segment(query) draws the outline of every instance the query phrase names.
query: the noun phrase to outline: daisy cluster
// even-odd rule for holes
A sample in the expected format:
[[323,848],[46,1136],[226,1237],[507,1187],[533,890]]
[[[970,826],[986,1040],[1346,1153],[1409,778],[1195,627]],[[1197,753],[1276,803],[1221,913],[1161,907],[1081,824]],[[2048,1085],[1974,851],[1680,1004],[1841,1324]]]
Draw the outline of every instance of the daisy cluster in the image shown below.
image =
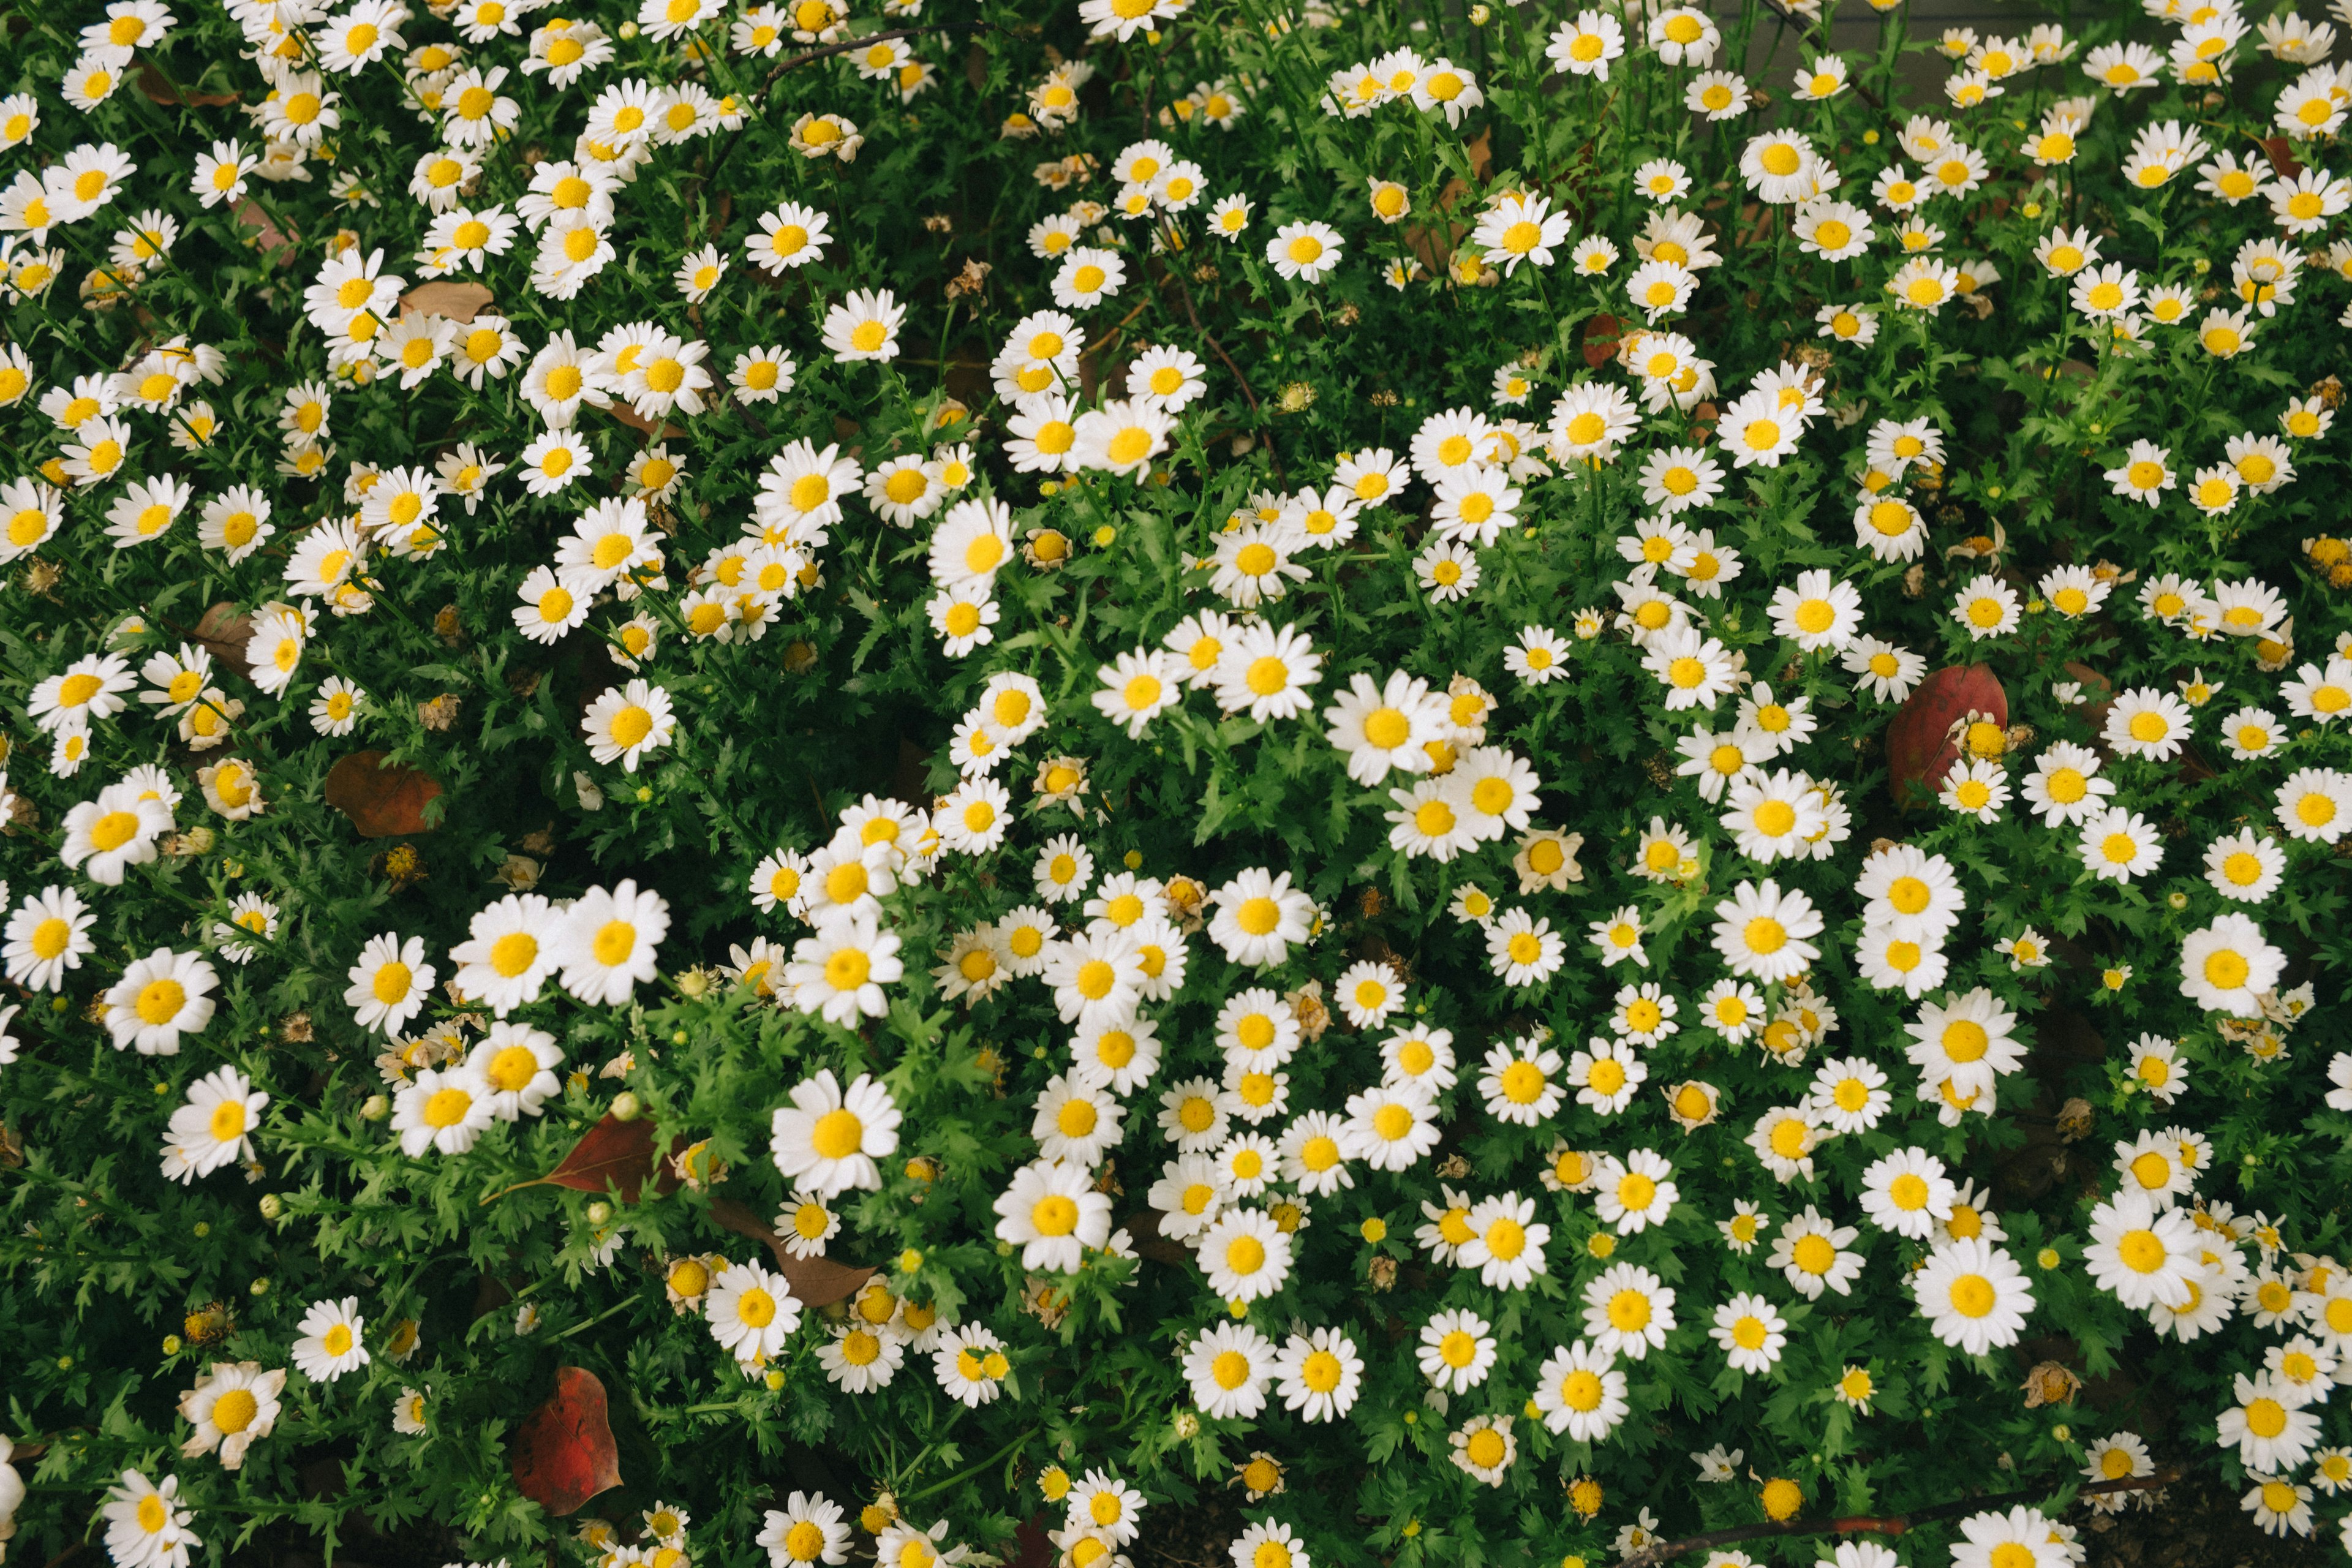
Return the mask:
[[[121,1568],[185,1568],[315,1440],[348,1444],[399,1518],[432,1516],[485,1552],[544,1553],[551,1525],[480,1453],[562,1356],[593,1355],[663,1455],[650,1510],[574,1531],[594,1568],[688,1568],[699,1553],[905,1568],[1004,1560],[1028,1521],[1064,1568],[1130,1568],[1153,1510],[1230,1486],[1235,1568],[1312,1568],[1478,1549],[1582,1563],[1696,1530],[1946,1500],[1907,1457],[1934,1442],[2002,1497],[1927,1543],[1839,1544],[1834,1568],[2051,1568],[2084,1559],[2075,1521],[2029,1505],[2081,1476],[2095,1511],[2153,1500],[2161,1465],[2218,1471],[2263,1530],[2311,1535],[2352,1479],[2352,1427],[2330,1397],[2352,1347],[2352,1273],[2329,1252],[2352,1079],[2327,1004],[2352,813],[2352,546],[2332,534],[2352,200],[2336,24],[2220,1],[1930,39],[1877,0],[1884,52],[1840,54],[1801,4],[1795,74],[1755,83],[1754,23],[1692,6],[1485,5],[1408,28],[1373,8],[1092,0],[1067,7],[508,0],[118,0],[32,26],[0,111],[0,1166],[37,1174],[0,1268],[55,1314],[21,1403],[28,1433],[117,1412],[43,1466],[44,1491],[85,1489]],[[102,1344],[66,1301],[121,1293],[161,1334]],[[0,1528],[58,1532],[0,1442]],[[2122,1367],[2180,1408],[2126,1413],[2084,1381]],[[1904,47],[1941,61],[1941,102],[1899,103]],[[782,1436],[840,1463],[760,1469]]]

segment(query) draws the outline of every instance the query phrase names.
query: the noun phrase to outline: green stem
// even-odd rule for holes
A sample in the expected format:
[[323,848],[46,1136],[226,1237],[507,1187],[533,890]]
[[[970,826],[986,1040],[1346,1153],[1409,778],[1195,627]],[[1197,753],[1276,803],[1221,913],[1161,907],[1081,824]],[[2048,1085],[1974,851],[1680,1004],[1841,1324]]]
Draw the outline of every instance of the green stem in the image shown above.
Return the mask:
[[1036,1428],[1017,1436],[984,1461],[922,1490],[902,1497],[901,1503],[918,1501],[984,1473],[1037,1434]]

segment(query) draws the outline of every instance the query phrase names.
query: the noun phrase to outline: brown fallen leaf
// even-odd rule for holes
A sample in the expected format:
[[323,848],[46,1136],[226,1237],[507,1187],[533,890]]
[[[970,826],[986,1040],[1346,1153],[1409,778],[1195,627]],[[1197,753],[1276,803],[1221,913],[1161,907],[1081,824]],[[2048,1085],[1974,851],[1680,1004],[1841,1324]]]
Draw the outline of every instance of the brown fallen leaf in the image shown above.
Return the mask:
[[222,601],[208,607],[190,635],[210,653],[216,661],[248,678],[252,669],[247,653],[252,633],[252,617],[238,612],[231,602]]
[[410,837],[434,831],[425,815],[425,805],[444,793],[439,783],[423,771],[402,764],[387,764],[382,752],[365,751],[346,755],[330,768],[323,789],[327,804],[349,816],[362,837]]
[[[1446,221],[1434,224],[1408,224],[1403,230],[1403,239],[1427,272],[1435,275],[1444,274],[1454,251],[1471,231],[1471,225],[1456,221]],[[1457,179],[1441,192],[1440,206],[1450,206],[1454,185],[1466,192],[1468,186]]]
[[612,404],[608,411],[619,422],[661,440],[682,438],[687,433],[682,427],[665,422],[657,427],[653,421],[639,414],[629,405],[617,401]]
[[[2081,685],[2086,703],[2082,714],[2095,730],[2103,730],[2107,711],[2111,708],[2116,692],[2113,682],[2105,675],[2088,665],[2077,660],[2067,660],[2063,667],[2065,674]],[[2094,742],[2094,748],[2105,752],[2108,749],[2104,740]]]
[[399,304],[403,317],[413,312],[437,315],[460,323],[468,323],[493,302],[492,290],[480,283],[438,279],[419,284],[400,296]]
[[1590,369],[1601,370],[1618,352],[1625,329],[1623,322],[1612,314],[1601,311],[1589,320],[1583,331],[1581,352]]
[[299,237],[290,237],[281,230],[271,217],[251,198],[242,199],[234,210],[234,216],[238,224],[259,230],[255,242],[266,259],[274,260],[293,249]]
[[160,105],[170,106],[217,107],[236,104],[240,100],[236,93],[210,92],[190,92],[175,89],[152,62],[142,60],[133,81],[144,97]]
[[1188,1267],[1195,1261],[1194,1253],[1181,1243],[1165,1237],[1160,1231],[1159,1211],[1145,1208],[1128,1216],[1119,1223],[1129,1234],[1135,1250],[1139,1257],[1177,1267]]
[[723,1227],[767,1246],[796,1298],[804,1307],[817,1308],[847,1299],[856,1294],[877,1271],[872,1268],[849,1266],[826,1258],[797,1258],[789,1255],[779,1234],[745,1205],[726,1198],[712,1198],[709,1206],[711,1218]]
[[1059,1560],[1062,1554],[1048,1531],[1050,1522],[1043,1513],[1035,1513],[1016,1526],[1013,1552],[1007,1568],[1049,1568]]
[[[548,1175],[516,1184],[482,1198],[485,1205],[511,1192],[533,1186],[552,1184],[598,1195],[614,1187],[625,1203],[635,1203],[649,1178],[659,1196],[675,1192],[679,1184],[669,1160],[656,1162],[653,1123],[641,1119],[624,1121],[609,1113],[587,1131]],[[688,1145],[688,1139],[674,1138],[669,1153],[674,1157]]]

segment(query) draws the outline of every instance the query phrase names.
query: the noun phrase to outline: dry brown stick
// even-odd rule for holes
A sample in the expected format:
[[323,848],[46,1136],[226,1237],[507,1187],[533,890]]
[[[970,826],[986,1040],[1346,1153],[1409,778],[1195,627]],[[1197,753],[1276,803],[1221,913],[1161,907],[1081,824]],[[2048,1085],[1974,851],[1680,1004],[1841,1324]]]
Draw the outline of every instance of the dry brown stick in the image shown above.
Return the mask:
[[[844,54],[876,44],[916,36],[955,30],[992,30],[993,24],[973,21],[939,24],[894,29],[863,36],[787,57],[776,62],[761,85],[757,101],[746,105],[747,113],[756,113],[763,105],[767,93],[784,72],[797,66]],[[725,142],[703,179],[707,185],[740,137],[737,136]]]
[[[1654,1544],[1622,1559],[1616,1568],[1657,1568],[1686,1552],[1704,1551],[1760,1537],[1872,1533],[1898,1536],[1920,1525],[1965,1515],[2000,1500],[1977,1496],[1893,1516],[1853,1516],[1786,1521],[1736,1527]],[[2082,1496],[2148,1489],[2168,1485],[2181,1476],[2179,1466],[2168,1466],[2147,1477],[2095,1483],[2080,1489]]]
[[[1762,0],[1766,8],[1780,18],[1784,25],[1792,23],[1796,25],[1801,41],[1811,44],[1819,50],[1829,47],[1826,35],[1816,32],[1814,24],[1809,22],[1781,0]],[[1885,104],[1859,80],[1848,82],[1858,96],[1874,110],[1885,113]]]
[[944,23],[889,30],[858,37],[784,58],[772,68],[761,87],[762,94],[787,70],[800,65],[845,53],[877,43],[937,32],[954,30],[989,30],[993,25],[979,21]]
[[1197,312],[1189,288],[1175,267],[1165,267],[1165,276],[1176,284],[1192,326],[1234,376],[1254,416],[1259,413],[1259,405],[1246,378],[1219,342],[1205,329]]
[[1192,326],[1232,374],[1240,386],[1254,419],[1259,423],[1255,437],[1264,442],[1278,483],[1287,485],[1280,455],[1270,426],[1264,424],[1259,404],[1245,376],[1218,340],[1206,330],[1198,314],[1188,286],[1176,268],[1171,265],[1165,269],[1166,277],[1176,283]]

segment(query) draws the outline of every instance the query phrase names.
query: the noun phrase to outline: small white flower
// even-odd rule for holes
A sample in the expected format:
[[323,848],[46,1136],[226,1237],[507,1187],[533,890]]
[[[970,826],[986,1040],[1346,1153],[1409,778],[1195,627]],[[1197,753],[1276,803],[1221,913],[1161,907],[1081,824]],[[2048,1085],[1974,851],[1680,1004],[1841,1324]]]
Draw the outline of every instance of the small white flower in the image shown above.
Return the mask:
[[357,1297],[346,1297],[338,1301],[322,1300],[312,1303],[298,1325],[301,1332],[289,1352],[296,1367],[315,1382],[330,1382],[368,1364],[372,1358],[362,1341],[364,1321],[357,1312]]

